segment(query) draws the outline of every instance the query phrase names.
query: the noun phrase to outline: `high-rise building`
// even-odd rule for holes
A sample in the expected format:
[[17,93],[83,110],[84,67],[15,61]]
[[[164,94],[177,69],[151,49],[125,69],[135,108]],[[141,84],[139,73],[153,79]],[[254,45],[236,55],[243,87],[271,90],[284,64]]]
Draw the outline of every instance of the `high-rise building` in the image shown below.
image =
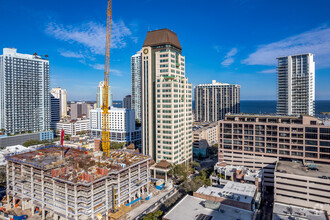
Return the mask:
[[60,120],[60,99],[56,98],[55,98],[53,94],[50,94],[51,106],[51,126],[50,124],[51,129],[56,130],[56,122],[57,124]]
[[89,117],[90,105],[90,104],[83,102],[79,102],[75,103],[71,103],[71,119],[74,120],[78,118],[82,118],[84,115],[87,119]]
[[52,94],[54,98],[59,99],[60,105],[60,118],[64,118],[67,117],[67,93],[66,89],[62,89],[59,87],[55,88],[52,88],[51,93]]
[[7,133],[12,133],[32,131],[32,132],[50,130],[50,106],[49,83],[49,62],[46,58],[42,58],[35,53],[34,55],[23,54],[17,53],[17,49],[11,48],[3,48],[3,55],[0,55],[0,128],[5,129]]
[[162,29],[148,32],[142,48],[142,56],[141,60],[142,64],[142,137],[143,153],[152,156],[157,163],[162,160],[166,160],[173,164],[178,164],[192,160],[192,87],[185,75],[185,57],[181,55],[182,48],[176,34],[168,29]]
[[315,115],[315,63],[313,60],[313,54],[310,53],[306,54],[282,57],[277,58],[278,62],[277,72],[278,76],[278,87],[277,85],[278,92],[277,113],[281,115]]
[[131,91],[132,89],[132,93],[131,106],[134,111],[135,109],[135,118],[141,121],[141,106],[142,96],[141,98],[142,93],[141,88],[142,90],[141,73],[141,68],[142,70],[141,61],[141,50],[131,57],[131,73],[132,83],[131,81],[132,86]]
[[274,186],[274,171],[277,160],[298,160],[304,163],[310,161],[317,163],[330,163],[330,126],[326,126],[321,123],[318,118],[310,116],[278,116],[256,115],[226,115],[224,120],[219,121],[219,156],[218,160],[220,164],[225,163],[231,165],[235,165],[244,166],[250,168],[263,168],[264,177],[263,182],[263,186]]
[[124,97],[123,100],[123,108],[126,108],[131,109],[131,95],[128,95]]
[[[136,127],[135,120],[135,114],[134,110],[122,108],[111,107],[109,111],[109,118],[108,123],[109,121],[110,135],[110,140],[116,142],[126,142],[126,144],[134,143],[135,146],[139,148],[141,147],[141,127]],[[89,118],[90,122],[90,134],[97,137],[101,137],[102,131],[102,109],[99,108],[90,110],[90,114]]]
[[[102,108],[103,100],[103,93],[104,81],[102,81],[99,84],[98,88],[97,86],[97,97],[96,97],[97,99],[96,108]],[[113,105],[113,96],[111,92],[111,86],[109,86],[108,98],[109,100],[109,104],[108,108],[109,107]]]
[[227,113],[231,113],[235,114],[240,113],[240,87],[239,85],[223,83],[215,82],[217,81],[213,79],[212,84],[201,84],[195,87],[195,101],[196,121],[217,121],[223,119]]

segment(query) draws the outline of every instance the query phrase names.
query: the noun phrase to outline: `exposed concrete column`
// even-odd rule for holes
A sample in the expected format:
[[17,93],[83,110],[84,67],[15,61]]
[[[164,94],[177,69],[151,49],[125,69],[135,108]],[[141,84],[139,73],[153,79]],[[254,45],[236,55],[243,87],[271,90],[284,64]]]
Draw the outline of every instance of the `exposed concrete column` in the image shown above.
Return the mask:
[[140,163],[138,166],[138,179],[139,181],[141,177],[140,172],[141,168],[140,170]]
[[167,171],[165,171],[165,182],[167,182]]
[[53,211],[55,216],[56,204],[55,198],[56,194],[56,190],[55,181],[56,180],[52,179],[53,189]]
[[65,197],[66,198],[65,201],[66,199],[65,204],[66,213],[65,214],[67,220],[68,218],[68,192],[67,183],[65,183]]
[[78,210],[77,203],[78,205],[77,196],[77,187],[78,186],[74,185],[74,189],[75,199],[75,219],[78,220]]
[[31,167],[30,173],[31,189],[31,204],[32,202],[31,207],[31,212],[33,216],[34,214],[34,207],[33,203],[34,199],[34,190],[33,175],[33,167]]
[[94,220],[94,187],[92,182],[91,189],[91,204],[92,208],[91,206],[92,215],[92,219]]
[[120,172],[118,175],[118,183],[117,192],[116,192],[118,195],[118,204],[120,204],[120,183],[121,185],[120,178]]
[[129,166],[128,172],[128,176],[129,190],[129,202],[131,202],[131,169]]
[[[12,161],[12,170],[11,168],[12,176],[12,183],[13,191],[12,189],[13,199],[13,207],[15,204],[15,193],[16,189],[15,184],[16,183],[15,180],[15,169],[14,171],[15,167],[15,165]],[[9,205],[9,200],[8,203]]]
[[[9,178],[6,178],[7,186],[6,190],[7,198],[7,205],[9,202]],[[9,177],[9,164],[8,166],[9,162],[7,162],[6,167],[6,176]]]
[[108,190],[108,186],[109,182],[108,184],[108,178],[106,178],[105,184],[105,188],[106,202],[106,219],[108,219],[109,207],[109,197]]
[[45,206],[44,191],[44,172],[45,171],[41,170],[41,185],[42,201],[42,219],[45,219],[45,212],[44,208]]
[[150,171],[151,173],[149,165],[150,161],[151,160],[147,161],[147,192],[149,195],[149,189],[150,175]]

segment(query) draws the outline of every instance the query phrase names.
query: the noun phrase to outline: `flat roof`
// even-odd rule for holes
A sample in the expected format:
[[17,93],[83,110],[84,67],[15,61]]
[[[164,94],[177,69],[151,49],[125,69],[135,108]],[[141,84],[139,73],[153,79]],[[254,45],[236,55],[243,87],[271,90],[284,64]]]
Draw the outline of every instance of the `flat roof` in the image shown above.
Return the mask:
[[249,184],[230,181],[229,180],[223,188],[211,187],[212,186],[205,187],[201,187],[195,192],[201,194],[224,198],[241,202],[251,204],[254,197],[257,189],[255,185]]
[[319,177],[323,176],[330,177],[330,165],[320,164],[311,165],[314,166],[318,169],[316,170],[312,169],[308,169],[308,166],[298,162],[284,161],[279,161],[277,164],[276,168],[276,172],[280,172],[290,174],[306,176],[311,177]]
[[[75,183],[80,182],[94,182],[94,180],[107,176],[110,173],[116,173],[124,169],[142,161],[151,159],[151,157],[135,152],[123,150],[111,150],[109,157],[102,156],[102,152],[94,152],[81,149],[63,147],[65,148],[54,146],[48,146],[39,148],[33,151],[15,154],[10,154],[5,158],[9,161],[37,168],[45,171],[51,170],[51,176],[57,178]],[[66,152],[64,158],[61,156],[63,152]]]
[[212,220],[238,220],[236,219],[245,220],[251,220],[253,216],[253,212],[246,210],[222,204],[220,204],[220,208],[217,210],[205,208],[204,203],[206,200],[189,195],[187,195],[162,218],[164,219],[172,220],[183,219],[196,219],[197,215],[203,214],[207,216],[213,216]]
[[305,219],[320,220],[328,220],[324,211],[310,209],[296,206],[288,205],[280,203],[274,203],[273,214],[273,220],[289,220],[293,219],[294,216],[296,220],[298,218],[301,220]]

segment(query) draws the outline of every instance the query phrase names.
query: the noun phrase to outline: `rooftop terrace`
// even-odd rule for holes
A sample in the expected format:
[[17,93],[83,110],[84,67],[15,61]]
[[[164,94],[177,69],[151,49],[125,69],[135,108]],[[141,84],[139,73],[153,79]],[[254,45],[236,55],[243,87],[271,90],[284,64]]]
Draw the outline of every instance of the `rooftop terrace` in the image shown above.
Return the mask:
[[310,166],[297,162],[283,161],[281,161],[277,163],[276,172],[291,174],[304,176],[313,177],[330,177],[330,165],[320,164],[311,164]]
[[223,188],[212,187],[208,186],[209,187],[201,187],[195,192],[201,194],[224,198],[239,201],[239,202],[251,204],[255,196],[257,190],[255,185],[241,183],[229,181]]
[[253,216],[253,212],[242,209],[237,208],[219,203],[217,207],[214,204],[214,208],[208,207],[204,199],[199,198],[187,195],[162,218],[169,220],[184,219],[222,219],[232,220],[236,219],[247,220],[251,220]]

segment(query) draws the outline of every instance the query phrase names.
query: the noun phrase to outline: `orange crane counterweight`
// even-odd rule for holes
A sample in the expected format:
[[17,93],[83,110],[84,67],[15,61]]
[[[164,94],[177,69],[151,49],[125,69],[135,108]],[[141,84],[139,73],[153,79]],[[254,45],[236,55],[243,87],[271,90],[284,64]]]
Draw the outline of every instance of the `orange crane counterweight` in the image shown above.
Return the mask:
[[105,69],[103,93],[102,115],[102,147],[103,151],[107,157],[109,157],[110,151],[110,132],[109,119],[110,121],[109,114],[109,82],[110,60],[111,38],[111,34],[112,12],[112,0],[108,0],[107,13],[106,39],[105,60]]

